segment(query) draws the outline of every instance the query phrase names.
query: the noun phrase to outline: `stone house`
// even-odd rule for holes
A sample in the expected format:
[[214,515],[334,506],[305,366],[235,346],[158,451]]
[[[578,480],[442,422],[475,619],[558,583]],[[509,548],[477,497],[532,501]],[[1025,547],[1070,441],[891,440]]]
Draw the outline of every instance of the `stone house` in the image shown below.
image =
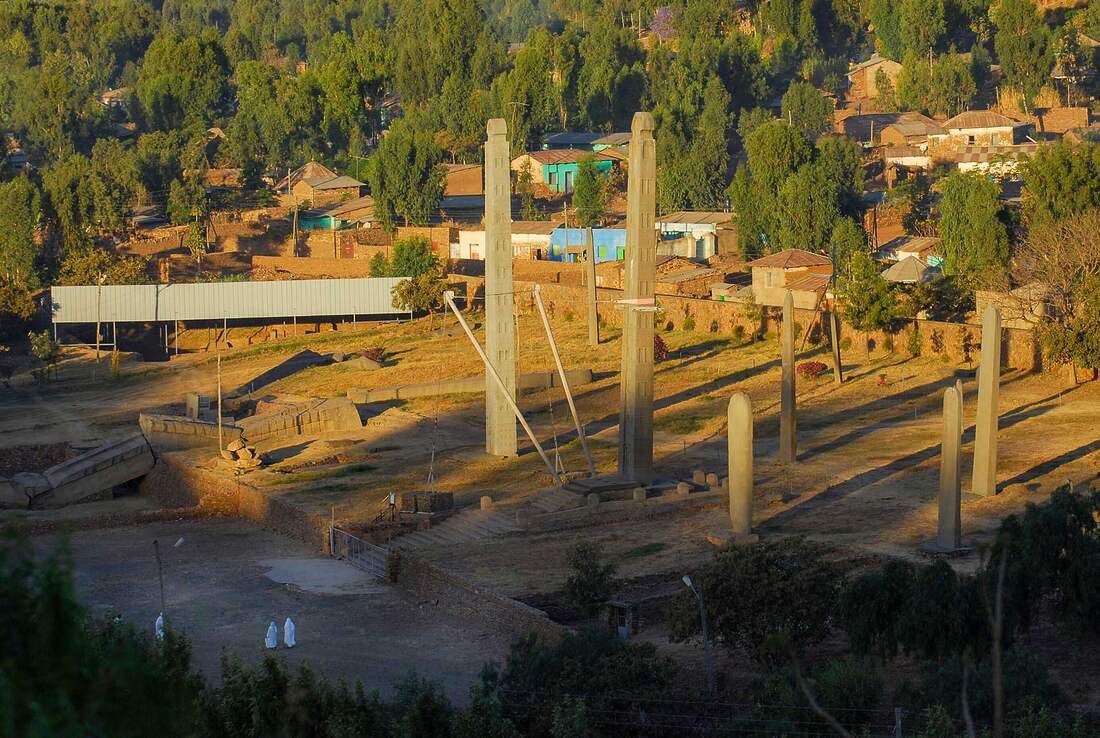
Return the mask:
[[484,195],[484,174],[482,164],[445,164],[444,196]]
[[582,157],[589,156],[593,157],[597,171],[605,176],[626,159],[626,154],[613,147],[595,153],[577,149],[557,149],[528,152],[515,157],[511,163],[511,169],[518,174],[525,166],[529,168],[533,183],[546,185],[552,191],[562,193],[572,193]]
[[782,306],[787,292],[793,293],[795,308],[813,309],[817,307],[824,295],[832,276],[832,265],[829,257],[800,249],[788,249],[747,263],[751,271],[752,282],[747,295],[743,289],[734,295],[743,299],[750,297],[757,305]]
[[330,177],[316,177],[302,178],[290,188],[293,196],[299,203],[308,202],[314,207],[330,204],[343,202],[359,198],[365,185],[361,182],[349,176],[341,175]]
[[990,110],[964,111],[940,124],[946,133],[929,136],[929,143],[939,147],[980,146],[1000,146],[1017,144],[1022,140],[1024,124],[1005,116]]
[[882,127],[879,136],[879,143],[889,147],[913,147],[926,148],[930,137],[941,136],[946,133],[945,129],[934,120],[919,113],[903,113],[897,121]]
[[852,67],[847,74],[849,89],[848,97],[853,100],[876,99],[878,95],[876,83],[876,78],[879,70],[882,70],[891,83],[896,87],[897,79],[902,67],[900,63],[875,53],[868,59]]

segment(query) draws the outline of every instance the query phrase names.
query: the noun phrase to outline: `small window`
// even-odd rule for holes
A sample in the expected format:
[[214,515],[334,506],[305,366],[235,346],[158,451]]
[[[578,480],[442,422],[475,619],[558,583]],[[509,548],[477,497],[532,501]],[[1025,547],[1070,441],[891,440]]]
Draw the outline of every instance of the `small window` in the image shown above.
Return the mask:
[[548,175],[548,185],[552,186],[556,185],[556,179],[557,179],[555,171],[550,171]]
[[977,144],[976,143],[976,136],[972,135],[968,135],[967,138],[967,144],[972,146]]

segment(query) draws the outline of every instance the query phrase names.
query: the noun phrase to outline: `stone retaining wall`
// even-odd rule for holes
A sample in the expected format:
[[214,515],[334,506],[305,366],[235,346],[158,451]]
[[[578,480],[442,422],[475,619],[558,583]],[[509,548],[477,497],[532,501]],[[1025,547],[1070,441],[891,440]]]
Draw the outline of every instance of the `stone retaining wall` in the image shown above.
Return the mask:
[[553,642],[559,639],[567,632],[567,628],[553,621],[542,611],[484,588],[446,571],[422,559],[402,553],[398,571],[397,584],[410,592],[419,599],[433,601],[436,605],[454,613],[475,618],[518,637],[534,632]]
[[226,478],[168,454],[160,457],[152,471],[143,479],[139,487],[141,493],[154,499],[162,506],[168,508],[197,508],[197,513],[230,515],[247,519],[261,526],[300,540],[327,554],[330,545],[329,526],[330,522],[327,517],[307,512],[254,487],[242,478]]
[[[864,332],[842,324],[841,337],[850,339],[850,351],[865,352],[868,345],[880,353],[890,339],[896,353],[905,356],[910,332],[914,323],[918,326],[921,342],[921,355],[928,357],[941,356],[953,363],[966,363],[963,335],[970,334],[970,360],[976,362],[980,353],[981,323],[952,323],[923,320],[902,321],[899,331],[890,335],[881,331]],[[751,311],[741,304],[687,296],[657,295],[659,331],[679,330],[690,317],[698,331],[729,335],[740,325],[746,336],[759,331],[774,333],[779,329],[778,309],[769,310],[763,318],[754,317]],[[1002,334],[1004,366],[1027,371],[1043,370],[1042,351],[1034,331],[1004,328]],[[567,310],[582,318],[586,298],[584,289],[565,284],[538,282],[547,311],[553,314]],[[621,289],[597,288],[600,316],[607,325],[621,326],[623,313],[610,304],[622,296]],[[534,309],[532,295],[523,292],[536,284],[516,281],[516,289],[520,310],[527,311]],[[795,317],[803,332],[815,325],[820,315],[813,310],[795,309]],[[484,283],[481,278],[464,275],[450,275],[449,280],[466,282],[469,294],[476,294]],[[819,333],[815,327],[810,336]]]
[[[482,393],[485,389],[485,375],[460,379],[373,389],[352,388],[347,391],[348,399],[355,403],[383,402],[387,401],[454,394]],[[555,371],[518,374],[516,382],[517,390],[539,390],[560,386],[560,380]],[[571,388],[593,382],[593,373],[591,369],[566,369],[566,377]]]

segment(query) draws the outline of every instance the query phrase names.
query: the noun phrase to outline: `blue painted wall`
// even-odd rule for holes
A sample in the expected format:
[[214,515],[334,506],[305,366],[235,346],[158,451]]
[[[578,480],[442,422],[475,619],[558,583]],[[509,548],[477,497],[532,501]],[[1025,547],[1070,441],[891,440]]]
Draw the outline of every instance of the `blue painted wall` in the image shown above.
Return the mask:
[[[624,259],[626,243],[626,229],[598,229],[593,229],[593,243],[596,253],[596,263],[600,263]],[[567,230],[563,226],[552,231],[550,251],[546,259],[554,261],[577,261],[576,255],[569,255],[565,254]],[[568,233],[568,244],[572,247],[585,245],[585,228],[569,228]]]

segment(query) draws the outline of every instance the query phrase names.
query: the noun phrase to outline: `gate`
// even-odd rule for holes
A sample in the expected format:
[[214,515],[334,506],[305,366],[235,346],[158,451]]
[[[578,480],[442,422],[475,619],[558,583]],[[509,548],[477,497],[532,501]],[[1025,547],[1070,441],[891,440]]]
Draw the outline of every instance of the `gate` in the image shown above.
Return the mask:
[[389,554],[389,549],[365,541],[343,530],[333,527],[331,531],[332,543],[332,555],[336,558],[344,559],[353,565],[368,573],[383,579],[387,579],[387,565]]

